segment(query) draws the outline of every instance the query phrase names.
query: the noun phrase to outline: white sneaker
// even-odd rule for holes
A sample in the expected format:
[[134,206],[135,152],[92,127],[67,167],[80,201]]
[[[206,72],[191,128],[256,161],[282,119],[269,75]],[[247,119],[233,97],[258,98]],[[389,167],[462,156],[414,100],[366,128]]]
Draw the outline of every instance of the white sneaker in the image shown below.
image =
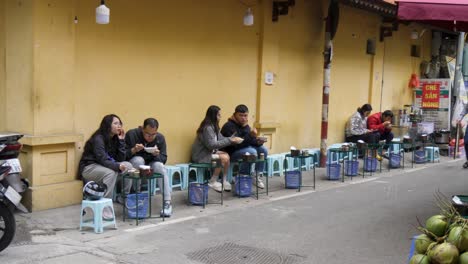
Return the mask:
[[218,192],[222,192],[222,184],[216,181],[212,182],[210,181],[208,184],[209,187]]
[[[265,188],[263,181],[261,178],[262,177],[259,177],[257,183],[256,181],[256,186],[257,184],[258,188],[263,189]],[[255,179],[253,182],[254,186],[255,184]]]
[[104,221],[110,221],[114,220],[113,214],[112,210],[108,207],[105,207],[103,210],[102,217]]
[[163,216],[166,217],[171,217],[172,213],[172,206],[170,202],[168,201],[166,201],[164,205],[164,207],[160,212],[160,216],[163,217]]
[[229,192],[231,191],[232,187],[230,183],[226,181],[224,181],[223,185],[224,183],[224,191]]

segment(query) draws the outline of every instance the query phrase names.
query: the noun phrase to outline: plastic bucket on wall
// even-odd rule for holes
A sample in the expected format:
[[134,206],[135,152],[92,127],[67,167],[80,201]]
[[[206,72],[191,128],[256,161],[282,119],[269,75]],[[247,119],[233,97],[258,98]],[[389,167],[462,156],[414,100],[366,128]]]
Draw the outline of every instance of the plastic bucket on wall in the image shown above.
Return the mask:
[[301,178],[301,172],[299,171],[286,171],[285,174],[285,187],[289,189],[298,189],[300,185],[301,181],[300,176]]
[[[137,218],[137,214],[139,218],[143,218],[147,217],[147,214],[149,203],[148,193],[141,193],[139,194],[129,194],[127,197],[126,205],[128,213],[128,218]],[[138,212],[137,209],[137,203],[138,205]]]
[[236,195],[240,196],[241,197],[248,197],[251,195],[252,189],[252,177],[248,176],[240,176],[236,177],[235,185],[234,187]]
[[207,184],[203,185],[199,183],[193,182],[189,184],[189,202],[194,205],[202,205],[207,203],[208,197],[208,186]]

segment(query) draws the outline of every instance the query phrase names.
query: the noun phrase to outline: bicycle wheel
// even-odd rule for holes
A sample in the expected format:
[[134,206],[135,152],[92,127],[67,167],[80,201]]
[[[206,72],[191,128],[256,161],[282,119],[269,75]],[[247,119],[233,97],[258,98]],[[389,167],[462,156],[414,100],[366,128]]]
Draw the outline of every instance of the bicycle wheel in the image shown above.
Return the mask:
[[4,250],[12,241],[14,237],[16,228],[16,224],[13,212],[2,202],[0,202],[0,252]]

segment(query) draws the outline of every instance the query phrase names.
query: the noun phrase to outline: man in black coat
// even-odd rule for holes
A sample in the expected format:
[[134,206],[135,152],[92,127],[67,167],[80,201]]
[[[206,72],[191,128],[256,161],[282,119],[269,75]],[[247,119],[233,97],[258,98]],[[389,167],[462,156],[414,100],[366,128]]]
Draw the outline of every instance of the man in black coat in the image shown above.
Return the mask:
[[[242,158],[243,155],[247,153],[259,157],[262,153],[265,160],[267,158],[268,150],[262,145],[267,141],[261,137],[257,137],[257,132],[255,128],[252,130],[248,124],[248,117],[249,111],[246,105],[241,104],[236,107],[234,113],[223,126],[221,130],[221,134],[226,137],[236,136],[245,139],[242,143],[235,145],[231,145],[223,149],[225,151],[229,153],[231,161],[236,161]],[[265,166],[265,162],[260,162],[256,164],[256,169],[259,174],[263,175]],[[239,174],[249,174],[250,170],[248,164],[243,164],[240,169]],[[257,184],[258,188],[264,188],[263,180],[259,177]]]

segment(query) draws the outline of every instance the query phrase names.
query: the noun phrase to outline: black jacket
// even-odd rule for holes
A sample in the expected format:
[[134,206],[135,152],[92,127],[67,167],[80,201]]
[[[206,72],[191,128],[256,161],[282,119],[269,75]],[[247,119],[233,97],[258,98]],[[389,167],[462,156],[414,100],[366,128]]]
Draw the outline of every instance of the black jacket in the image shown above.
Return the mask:
[[89,139],[86,143],[82,157],[79,164],[79,173],[80,177],[84,167],[85,167],[91,164],[99,164],[115,171],[119,171],[120,162],[125,161],[125,144],[124,140],[120,140],[116,135],[110,141],[108,146],[105,145],[104,139],[102,135],[98,134]]
[[[151,142],[146,142],[143,136],[143,132],[141,128],[130,129],[126,134],[125,141],[127,150],[127,154],[126,156],[128,161],[135,156],[140,156],[144,158],[146,164],[154,161],[159,162],[166,163],[167,159],[167,150],[165,138],[161,133],[157,132],[155,139]],[[157,146],[160,152],[160,154],[156,156],[150,153],[147,153],[144,149],[132,155],[131,149],[137,144],[142,144],[147,147],[152,147]]]
[[258,143],[256,137],[254,137],[250,134],[251,130],[249,125],[244,126],[238,125],[231,117],[223,126],[221,130],[221,134],[226,137],[230,137],[234,135],[242,138],[245,140],[241,144],[231,145],[222,149],[231,155],[231,154],[237,150],[251,146],[255,146],[257,147],[263,145]]

